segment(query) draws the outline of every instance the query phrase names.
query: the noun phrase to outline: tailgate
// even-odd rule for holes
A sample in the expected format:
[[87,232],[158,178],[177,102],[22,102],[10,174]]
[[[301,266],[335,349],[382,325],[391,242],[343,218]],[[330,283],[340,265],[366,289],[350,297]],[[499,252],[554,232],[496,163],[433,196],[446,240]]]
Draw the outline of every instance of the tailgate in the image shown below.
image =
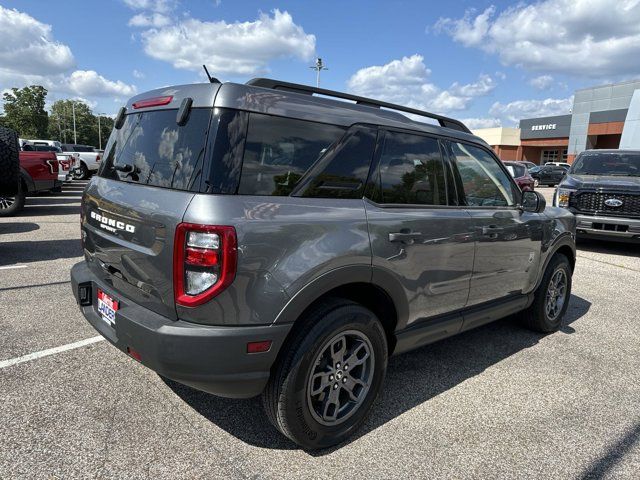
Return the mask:
[[94,176],[84,193],[83,210],[83,245],[89,266],[100,278],[113,287],[113,293],[122,300],[127,298],[157,313],[172,319],[176,319],[172,276],[173,272],[173,244],[176,225],[182,221],[183,215],[194,195],[189,192],[166,189],[117,181]]

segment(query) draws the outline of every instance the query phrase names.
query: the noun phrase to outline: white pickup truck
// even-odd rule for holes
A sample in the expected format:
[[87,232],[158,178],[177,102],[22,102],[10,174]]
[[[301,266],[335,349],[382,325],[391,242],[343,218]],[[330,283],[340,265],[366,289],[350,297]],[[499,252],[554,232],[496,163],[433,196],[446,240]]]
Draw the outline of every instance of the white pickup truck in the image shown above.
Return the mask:
[[100,164],[102,153],[94,147],[88,145],[68,144],[62,144],[61,147],[64,154],[72,154],[74,158],[73,173],[75,179],[86,179],[98,170]]

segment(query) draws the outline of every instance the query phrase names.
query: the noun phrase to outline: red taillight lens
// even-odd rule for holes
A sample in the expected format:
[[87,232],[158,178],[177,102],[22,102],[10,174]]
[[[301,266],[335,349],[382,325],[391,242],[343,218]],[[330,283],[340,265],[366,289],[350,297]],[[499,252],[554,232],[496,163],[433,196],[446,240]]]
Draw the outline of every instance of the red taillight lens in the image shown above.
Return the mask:
[[216,226],[185,223],[181,223],[176,228],[174,252],[174,290],[176,303],[183,306],[192,307],[200,305],[208,301],[231,284],[235,277],[237,262],[237,239],[234,227],[228,226]]
[[190,265],[199,266],[214,266],[218,264],[218,252],[214,250],[207,249],[203,249],[187,247],[186,251],[186,255],[185,262]]
[[101,156],[99,155],[97,155],[96,160],[97,163],[101,161]]
[[147,99],[141,100],[132,104],[133,108],[136,109],[149,107],[156,106],[160,106],[169,104],[173,98],[172,96],[164,96],[160,97],[154,97]]

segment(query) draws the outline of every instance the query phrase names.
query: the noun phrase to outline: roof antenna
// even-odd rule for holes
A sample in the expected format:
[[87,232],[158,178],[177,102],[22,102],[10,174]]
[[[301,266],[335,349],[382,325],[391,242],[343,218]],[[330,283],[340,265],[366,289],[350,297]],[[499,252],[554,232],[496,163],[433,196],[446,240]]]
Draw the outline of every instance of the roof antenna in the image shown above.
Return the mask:
[[210,83],[222,83],[216,78],[211,76],[205,64],[202,65],[208,78]]

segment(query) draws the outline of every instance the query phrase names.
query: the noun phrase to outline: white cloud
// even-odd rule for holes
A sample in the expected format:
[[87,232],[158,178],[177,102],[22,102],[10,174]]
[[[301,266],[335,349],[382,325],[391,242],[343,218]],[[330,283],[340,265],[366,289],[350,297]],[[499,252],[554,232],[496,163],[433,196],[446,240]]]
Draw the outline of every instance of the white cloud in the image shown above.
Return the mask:
[[[110,80],[92,70],[73,70],[75,63],[73,55],[69,47],[55,40],[52,34],[52,27],[39,21],[27,14],[0,6],[0,89],[37,84],[45,87],[54,94],[68,94],[78,96],[98,97],[115,95],[120,96],[129,96],[135,93],[135,86],[119,81]],[[93,100],[87,100],[87,104],[92,104]]]
[[151,57],[171,63],[176,68],[192,70],[200,70],[205,63],[213,75],[226,74],[250,75],[266,69],[268,62],[275,59],[295,57],[306,60],[312,58],[315,52],[315,36],[304,31],[302,27],[294,23],[292,16],[288,12],[275,9],[271,15],[261,13],[257,20],[250,22],[240,22],[228,23],[224,21],[209,22],[188,18],[175,25],[143,32],[142,37],[145,52]]
[[92,70],[87,71],[77,70],[72,73],[66,80],[70,91],[78,95],[95,96],[107,96],[111,95],[120,96],[130,96],[134,94],[136,90],[134,86],[125,83],[121,81],[115,81],[109,80],[100,75],[96,72]]
[[26,74],[39,74],[43,75],[61,73],[74,67],[74,57],[69,47],[53,39],[51,26],[40,22],[27,14],[0,6],[0,73],[7,72]]
[[128,25],[134,27],[146,28],[149,27],[160,28],[171,24],[171,19],[165,15],[156,12],[148,15],[141,13],[134,16],[129,20]]
[[546,0],[531,4],[519,3],[498,13],[495,7],[491,6],[479,14],[474,10],[468,10],[461,19],[441,18],[435,25],[435,31],[444,31],[456,41],[467,47],[474,47],[498,56],[504,65],[521,66],[527,70],[595,77],[630,75],[640,73],[640,63],[629,59],[640,58],[640,2],[636,0]]
[[549,116],[569,114],[573,104],[573,97],[562,99],[557,99],[549,98],[542,100],[518,100],[504,104],[496,101],[489,110],[491,116],[502,119],[503,124],[516,124],[522,119]]
[[139,79],[145,78],[145,74],[142,72],[136,69],[135,68],[132,72],[133,77]]
[[495,127],[499,127],[503,124],[499,118],[467,118],[461,120],[468,128],[473,130],[475,129],[490,128]]
[[431,110],[440,113],[466,109],[475,98],[487,95],[493,91],[496,85],[495,81],[488,75],[480,75],[477,81],[469,84],[453,83],[448,90],[444,90],[429,81],[431,70],[427,68],[421,55],[417,54],[379,66],[372,66],[360,69],[348,80],[348,89],[357,94],[421,109]]
[[533,87],[538,90],[547,90],[552,86],[554,82],[554,78],[550,75],[542,75],[531,79],[528,83]]

